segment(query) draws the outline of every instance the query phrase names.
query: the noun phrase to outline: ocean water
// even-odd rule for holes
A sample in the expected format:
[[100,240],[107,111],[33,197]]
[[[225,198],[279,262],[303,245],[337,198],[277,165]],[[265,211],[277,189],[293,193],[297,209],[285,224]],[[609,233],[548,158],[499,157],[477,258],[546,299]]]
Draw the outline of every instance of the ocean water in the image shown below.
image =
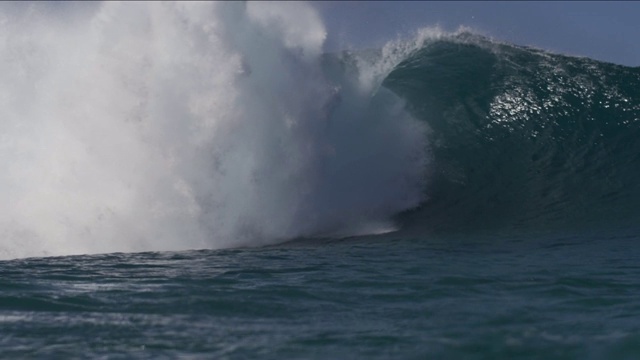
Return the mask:
[[295,358],[632,359],[640,357],[640,261],[638,211],[640,154],[640,70],[497,41],[465,29],[452,33],[429,27],[379,48],[323,53],[326,30],[313,8],[303,3],[106,3],[100,4],[4,4],[0,16],[0,210],[0,358]]
[[3,357],[64,358],[72,357],[139,358],[376,358],[467,358],[632,359],[640,354],[639,315],[640,271],[636,237],[571,236],[567,237],[483,237],[364,239],[281,245],[263,248],[52,257],[5,261],[0,264],[1,286],[0,345]]

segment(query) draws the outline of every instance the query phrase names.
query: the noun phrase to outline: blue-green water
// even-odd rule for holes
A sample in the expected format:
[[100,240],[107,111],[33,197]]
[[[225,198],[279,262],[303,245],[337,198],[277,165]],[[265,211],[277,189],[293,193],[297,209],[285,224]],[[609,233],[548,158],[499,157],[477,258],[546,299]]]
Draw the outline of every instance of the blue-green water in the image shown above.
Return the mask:
[[40,358],[99,357],[118,358],[228,358],[232,359],[331,358],[383,359],[396,358],[493,359],[497,358],[544,359],[630,359],[640,357],[640,251],[635,237],[604,238],[597,236],[523,238],[486,236],[480,238],[418,239],[366,239],[331,242],[304,242],[257,249],[210,250],[164,253],[117,254],[16,260],[0,262],[0,344],[3,358],[35,357]]

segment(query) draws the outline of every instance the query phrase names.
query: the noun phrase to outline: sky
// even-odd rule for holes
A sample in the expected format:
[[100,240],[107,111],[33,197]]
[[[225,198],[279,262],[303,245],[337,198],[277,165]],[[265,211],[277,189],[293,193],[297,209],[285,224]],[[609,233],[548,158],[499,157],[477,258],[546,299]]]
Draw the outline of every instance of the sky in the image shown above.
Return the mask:
[[[381,45],[401,35],[407,36],[411,32],[423,27],[434,27],[438,25],[445,30],[454,31],[461,26],[468,27],[479,33],[503,41],[540,48],[569,55],[585,56],[604,61],[631,66],[640,66],[640,1],[425,1],[309,1],[319,12],[329,33],[325,47],[328,51]],[[59,8],[69,10],[68,4],[55,2],[51,9]],[[71,8],[78,8],[80,3],[72,3]]]
[[326,47],[329,51],[353,47],[378,46],[400,35],[405,35],[422,27],[432,27],[438,25],[445,30],[453,31],[463,25],[480,33],[502,41],[541,48],[569,55],[585,56],[604,61],[630,66],[640,66],[640,2],[556,1],[525,2],[491,1],[434,1],[430,2],[408,1],[315,1],[313,5],[321,13],[328,31]]

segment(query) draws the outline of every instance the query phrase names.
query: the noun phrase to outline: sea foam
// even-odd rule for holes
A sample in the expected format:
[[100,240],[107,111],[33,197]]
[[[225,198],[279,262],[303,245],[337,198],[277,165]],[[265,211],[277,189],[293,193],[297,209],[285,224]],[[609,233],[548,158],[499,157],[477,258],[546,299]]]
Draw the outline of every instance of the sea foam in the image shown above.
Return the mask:
[[349,235],[392,230],[391,216],[423,201],[427,164],[426,125],[413,119],[405,110],[403,101],[379,84],[397,61],[385,59],[327,77],[322,50],[327,31],[317,13],[306,3],[108,3],[95,4],[4,4],[0,22],[0,192],[0,258],[109,252],[150,251],[261,245],[301,237]]

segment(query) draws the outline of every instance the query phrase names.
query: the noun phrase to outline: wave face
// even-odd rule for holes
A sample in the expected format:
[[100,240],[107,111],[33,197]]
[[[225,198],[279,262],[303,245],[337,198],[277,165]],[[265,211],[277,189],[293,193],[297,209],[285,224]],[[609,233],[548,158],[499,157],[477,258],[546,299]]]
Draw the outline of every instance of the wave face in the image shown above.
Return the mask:
[[422,200],[427,166],[425,124],[412,118],[397,95],[378,86],[395,63],[382,59],[355,72],[326,74],[322,51],[326,31],[314,9],[302,3],[106,3],[100,4],[4,4],[0,22],[0,180],[0,258],[109,252],[177,250],[266,244],[298,237],[372,233],[393,230],[392,215],[417,206]]
[[534,49],[498,43],[463,31],[427,43],[400,62],[384,81],[384,85],[407,100],[412,113],[429,124],[432,161],[426,202],[418,209],[400,216],[405,228],[439,231],[493,229],[573,229],[594,226],[616,227],[638,224],[640,192],[640,68],[630,68],[586,59],[553,54]]

